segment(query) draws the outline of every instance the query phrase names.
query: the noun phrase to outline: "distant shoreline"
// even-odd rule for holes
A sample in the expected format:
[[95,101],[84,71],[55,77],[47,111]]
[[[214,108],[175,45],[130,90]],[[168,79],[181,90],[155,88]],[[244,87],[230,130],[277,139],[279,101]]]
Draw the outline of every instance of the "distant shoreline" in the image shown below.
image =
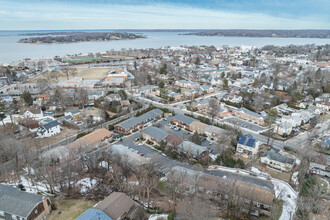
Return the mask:
[[21,34],[18,36],[33,36],[35,37],[23,38],[17,41],[17,43],[41,44],[61,44],[70,43],[91,42],[104,42],[109,41],[126,40],[143,39],[147,37],[141,34],[128,33],[124,32],[62,32],[44,33],[29,33]]
[[227,29],[225,30],[210,30],[197,32],[193,32],[180,34],[181,35],[188,35],[205,36],[228,37],[260,37],[281,38],[312,38],[329,39],[330,37],[330,30],[251,30],[245,29],[247,30],[241,29]]

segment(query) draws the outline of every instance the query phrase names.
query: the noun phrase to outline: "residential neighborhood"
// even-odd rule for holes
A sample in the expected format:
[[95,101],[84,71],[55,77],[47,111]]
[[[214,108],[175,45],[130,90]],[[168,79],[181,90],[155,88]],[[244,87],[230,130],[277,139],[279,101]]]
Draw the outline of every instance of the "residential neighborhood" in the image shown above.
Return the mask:
[[[6,78],[0,86],[0,159],[0,219],[73,219],[82,220],[107,219],[202,219],[325,219],[329,216],[330,180],[330,67],[329,56],[317,55],[324,50],[329,51],[328,46],[292,46],[241,47],[237,46],[187,46],[113,51],[85,56],[71,55],[49,59],[27,60],[0,66],[0,76]],[[24,71],[25,77],[17,77],[18,71]],[[70,216],[70,210],[76,210],[74,216]],[[34,68],[39,62],[39,68]]]

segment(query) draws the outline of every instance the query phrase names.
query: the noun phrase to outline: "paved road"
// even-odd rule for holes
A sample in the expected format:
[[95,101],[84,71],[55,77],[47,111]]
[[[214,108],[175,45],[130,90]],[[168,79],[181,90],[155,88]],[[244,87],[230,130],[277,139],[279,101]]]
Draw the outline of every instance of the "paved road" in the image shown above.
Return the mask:
[[[113,120],[105,122],[101,124],[91,128],[87,128],[82,131],[83,132],[88,133],[100,128],[106,128],[111,124],[113,124],[125,118],[134,116],[137,112],[147,108],[145,105],[144,107],[138,110],[133,112],[119,117]],[[74,134],[74,135],[67,137],[53,144],[46,146],[45,146],[38,150],[40,151],[35,151],[32,153],[44,153],[59,146],[67,145],[75,140],[76,140],[77,134]],[[13,170],[15,166],[14,165],[12,160],[6,162],[2,165],[6,171]],[[20,158],[22,158],[22,155],[19,155]]]
[[[134,140],[142,134],[138,133],[137,133],[122,141],[121,144],[137,151],[137,153],[143,153],[145,158],[146,157],[152,157],[152,155],[157,154],[159,158],[160,158],[158,162],[156,162],[156,167],[161,170],[164,171],[171,168],[175,166],[182,166],[191,169],[194,167],[190,164],[184,163],[170,158],[153,148],[149,147],[145,145],[138,145],[134,144]],[[235,180],[246,181],[246,182],[254,184],[271,189],[273,189],[273,184],[269,181],[264,180],[253,177],[254,176],[241,175],[227,171],[217,170],[206,170],[205,168],[204,172],[208,174],[224,178]]]

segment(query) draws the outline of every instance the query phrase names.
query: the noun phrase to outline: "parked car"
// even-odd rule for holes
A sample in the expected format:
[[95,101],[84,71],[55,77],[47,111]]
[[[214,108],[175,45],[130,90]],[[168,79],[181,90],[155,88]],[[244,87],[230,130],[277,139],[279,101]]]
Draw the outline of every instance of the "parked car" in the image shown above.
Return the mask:
[[141,154],[139,155],[143,157],[145,155],[143,153],[139,153]]
[[135,141],[139,141],[139,138],[136,138]]

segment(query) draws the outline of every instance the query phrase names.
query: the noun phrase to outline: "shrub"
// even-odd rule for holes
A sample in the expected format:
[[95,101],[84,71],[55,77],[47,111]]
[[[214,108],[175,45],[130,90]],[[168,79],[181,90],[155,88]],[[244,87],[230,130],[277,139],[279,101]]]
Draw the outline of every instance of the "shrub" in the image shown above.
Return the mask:
[[147,212],[151,214],[159,214],[163,213],[163,210],[157,207],[149,208],[151,207],[147,208]]
[[90,133],[81,132],[80,134],[79,132],[76,139],[80,138]]
[[152,141],[148,140],[147,141],[146,143],[150,145],[153,145],[154,143]]
[[18,188],[22,191],[26,191],[26,190],[23,184],[18,184],[17,188]]
[[114,129],[114,125],[110,124],[108,127],[109,132],[110,131],[113,131]]
[[283,149],[286,151],[290,151],[294,152],[296,151],[292,148],[288,146],[284,146]]
[[167,219],[170,220],[174,220],[175,218],[175,212],[171,212],[171,214],[170,212]]
[[57,210],[56,204],[53,202],[51,204],[51,209],[53,210]]

